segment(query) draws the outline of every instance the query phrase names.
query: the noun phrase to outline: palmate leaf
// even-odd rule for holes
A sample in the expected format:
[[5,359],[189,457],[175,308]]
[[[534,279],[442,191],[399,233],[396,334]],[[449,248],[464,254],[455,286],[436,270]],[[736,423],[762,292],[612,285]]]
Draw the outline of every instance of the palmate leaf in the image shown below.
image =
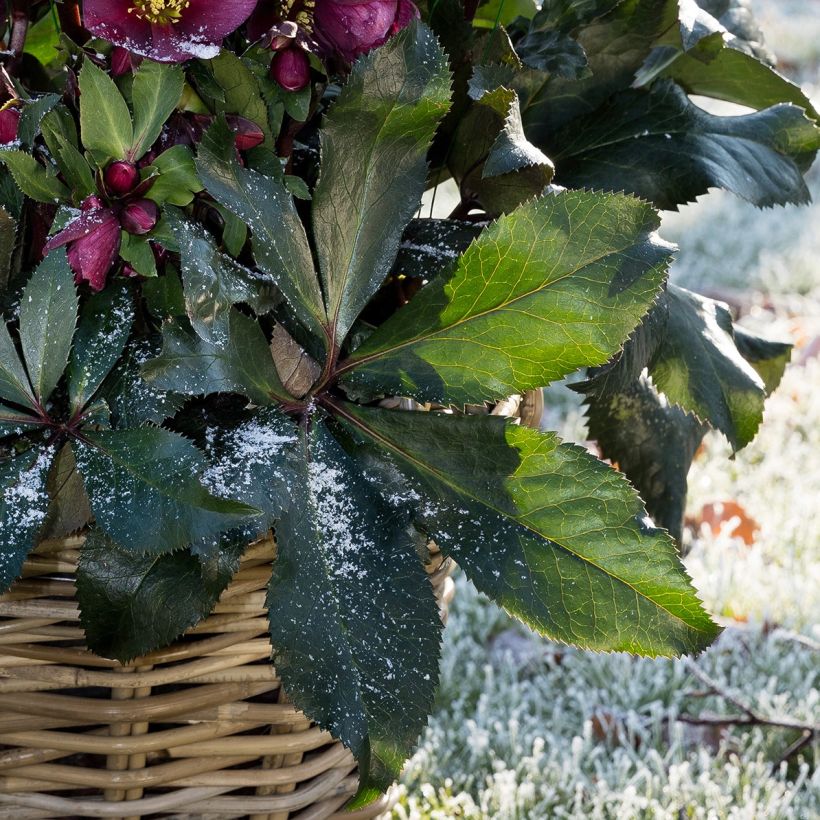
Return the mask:
[[188,549],[164,555],[138,555],[120,548],[100,530],[95,528],[90,532],[82,549],[76,577],[78,601],[87,644],[96,654],[126,663],[136,657],[171,644],[188,629],[207,617],[238,568],[246,544],[244,540],[224,538],[220,549],[210,561],[203,562]]
[[66,369],[77,321],[78,301],[73,275],[64,250],[59,249],[47,256],[32,276],[23,292],[20,310],[20,342],[35,396],[44,406]]
[[319,338],[324,338],[327,317],[306,234],[290,194],[282,183],[238,164],[233,157],[233,136],[224,120],[218,120],[207,133],[200,147],[196,162],[198,172],[208,192],[220,203],[247,224],[253,235],[253,250],[258,267],[272,278],[299,320]]
[[322,423],[315,420],[309,436],[291,426],[299,441],[294,450],[295,473],[291,482],[291,503],[276,527],[278,551],[267,596],[275,667],[298,706],[351,749],[359,762],[362,803],[394,781],[426,724],[437,680],[441,625],[432,591],[403,519],[389,511]]
[[257,509],[235,501],[215,497],[204,488],[199,480],[207,465],[203,456],[192,443],[183,437],[162,428],[146,427],[140,429],[85,432],[82,440],[73,444],[76,461],[82,474],[97,524],[118,544],[129,551],[156,554],[172,552],[196,541],[245,524],[260,514]]
[[809,192],[803,177],[820,145],[820,130],[799,108],[785,104],[742,116],[715,116],[694,105],[682,89],[669,81],[658,81],[650,91],[635,90],[622,92],[591,115],[577,119],[563,132],[555,135],[555,144],[561,147],[553,155],[557,170],[556,180],[564,185],[611,190],[628,190],[654,202],[658,207],[672,209],[705,193],[711,186],[727,189],[758,206],[808,202]]
[[399,246],[402,230],[419,206],[426,180],[426,155],[436,127],[449,108],[450,78],[446,57],[431,31],[415,22],[382,46],[359,60],[328,115],[322,130],[322,161],[320,178],[313,195],[312,223],[332,337],[339,346],[365,305],[386,278]]
[[46,489],[47,476],[55,454],[54,448],[34,448],[20,455],[0,460],[0,593],[4,593],[20,575],[24,561],[33,547],[36,536],[45,519],[49,498]]
[[672,248],[657,238],[658,216],[649,205],[631,197],[575,191],[541,197],[489,226],[462,256],[453,275],[437,277],[362,344],[340,368],[346,384],[430,401],[468,403],[491,400],[545,385],[585,365],[601,364],[616,352],[660,292]]
[[[704,648],[718,632],[702,607],[669,537],[648,525],[640,500],[624,478],[576,445],[561,444],[557,438],[489,416],[454,416],[381,410],[345,405],[334,408],[352,432],[367,444],[375,445],[388,455],[390,467],[406,476],[419,497],[418,520],[445,553],[452,555],[479,589],[525,623],[551,638],[598,650],[627,651],[651,656],[688,654]],[[383,461],[385,457],[369,446],[371,457]]]
[[186,395],[205,395],[218,392],[243,394],[259,405],[267,405],[278,400],[285,402],[291,398],[282,384],[264,334],[257,321],[233,309],[228,318],[227,340],[222,344],[211,343],[175,323],[169,323],[164,329],[163,337],[164,343],[161,355],[147,362],[142,369],[143,376],[153,388]]

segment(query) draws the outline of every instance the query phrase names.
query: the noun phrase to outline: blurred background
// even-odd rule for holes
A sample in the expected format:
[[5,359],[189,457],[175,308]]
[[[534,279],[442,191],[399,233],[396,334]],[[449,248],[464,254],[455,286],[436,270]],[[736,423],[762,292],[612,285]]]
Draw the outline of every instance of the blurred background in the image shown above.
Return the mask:
[[[692,467],[683,559],[705,603],[726,628],[716,644],[694,661],[654,661],[576,651],[539,638],[497,611],[460,576],[445,636],[441,686],[436,712],[416,754],[406,769],[394,818],[544,818],[725,818],[743,820],[820,818],[820,735],[805,730],[820,723],[820,205],[759,210],[727,194],[715,193],[664,217],[662,235],[681,247],[671,277],[682,286],[728,302],[741,325],[796,346],[782,386],[769,401],[759,437],[731,461],[729,445],[717,434],[709,434]],[[820,103],[820,0],[749,0],[783,71]],[[586,437],[582,408],[564,385],[547,389],[544,426],[582,444]],[[817,163],[808,178],[815,200],[820,200],[820,168]],[[436,210],[448,211],[446,190],[437,192]]]

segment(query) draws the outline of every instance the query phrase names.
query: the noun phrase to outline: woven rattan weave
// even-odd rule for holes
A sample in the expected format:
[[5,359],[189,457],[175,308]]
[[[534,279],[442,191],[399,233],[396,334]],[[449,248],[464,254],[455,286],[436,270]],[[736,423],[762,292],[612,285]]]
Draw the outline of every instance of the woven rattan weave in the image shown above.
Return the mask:
[[[127,666],[91,654],[85,647],[72,583],[82,537],[43,543],[27,563],[21,580],[0,601],[0,818],[153,817],[266,818],[270,820],[313,820],[335,816],[358,785],[351,753],[290,704],[269,661],[271,651],[263,603],[275,547],[271,539],[250,546],[236,577],[209,617],[169,648],[146,655]],[[445,616],[453,591],[449,565],[438,554],[428,568]],[[389,807],[389,796],[364,810],[342,815],[349,820],[375,817]]]

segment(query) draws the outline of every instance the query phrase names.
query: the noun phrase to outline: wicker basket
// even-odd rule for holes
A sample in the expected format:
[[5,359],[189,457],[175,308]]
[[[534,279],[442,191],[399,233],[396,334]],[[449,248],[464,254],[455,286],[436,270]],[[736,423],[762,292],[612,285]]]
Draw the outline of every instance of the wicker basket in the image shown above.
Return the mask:
[[[72,579],[82,537],[41,544],[25,566],[23,578],[0,601],[0,818],[143,817],[246,817],[276,820],[340,817],[350,820],[375,817],[390,807],[390,795],[361,811],[336,815],[357,788],[356,766],[349,752],[290,704],[269,661],[271,651],[263,602],[275,546],[269,539],[251,546],[233,583],[223,595],[211,616],[172,647],[146,655],[127,666],[92,655],[84,646]],[[445,616],[453,591],[449,563],[438,554],[428,568]]]

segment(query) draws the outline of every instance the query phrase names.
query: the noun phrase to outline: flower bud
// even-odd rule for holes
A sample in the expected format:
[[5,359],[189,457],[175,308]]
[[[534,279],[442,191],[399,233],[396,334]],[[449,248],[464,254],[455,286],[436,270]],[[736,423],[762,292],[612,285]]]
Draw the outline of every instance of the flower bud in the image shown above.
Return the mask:
[[120,223],[123,229],[131,234],[142,235],[151,231],[157,223],[159,214],[157,205],[152,200],[141,199],[127,204],[120,214]]
[[310,65],[308,57],[305,51],[297,47],[290,47],[275,54],[272,60],[270,70],[271,77],[284,89],[292,92],[301,90],[307,86],[310,80]]
[[241,116],[233,115],[227,115],[226,119],[229,126],[236,135],[236,146],[240,151],[249,150],[259,145],[264,142],[265,136],[261,128],[254,122]]
[[323,0],[316,5],[314,19],[316,38],[325,51],[338,54],[346,60],[350,61],[380,45],[420,15],[412,0]]
[[6,108],[0,112],[0,144],[7,144],[15,142],[18,137],[18,128],[21,116],[20,111],[14,108]]
[[136,166],[131,163],[124,161],[117,161],[111,163],[106,169],[104,173],[104,179],[106,187],[113,195],[124,195],[132,191],[140,181],[140,175]]

